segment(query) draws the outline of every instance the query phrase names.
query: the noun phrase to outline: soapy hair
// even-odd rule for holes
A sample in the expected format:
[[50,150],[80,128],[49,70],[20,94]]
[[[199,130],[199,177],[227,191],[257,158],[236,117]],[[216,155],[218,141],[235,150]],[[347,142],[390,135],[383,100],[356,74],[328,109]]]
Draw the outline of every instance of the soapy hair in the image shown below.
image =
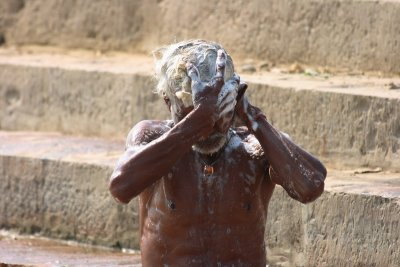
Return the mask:
[[234,66],[231,58],[226,52],[222,46],[214,42],[199,40],[188,40],[163,47],[153,52],[154,60],[155,58],[155,74],[157,81],[156,92],[161,96],[174,97],[177,92],[182,91],[191,93],[191,80],[186,71],[186,64],[191,63],[198,68],[201,81],[205,82],[209,82],[216,73],[216,66],[217,52],[220,48],[226,53],[227,57],[225,69],[225,81],[226,81],[232,78],[234,73]]

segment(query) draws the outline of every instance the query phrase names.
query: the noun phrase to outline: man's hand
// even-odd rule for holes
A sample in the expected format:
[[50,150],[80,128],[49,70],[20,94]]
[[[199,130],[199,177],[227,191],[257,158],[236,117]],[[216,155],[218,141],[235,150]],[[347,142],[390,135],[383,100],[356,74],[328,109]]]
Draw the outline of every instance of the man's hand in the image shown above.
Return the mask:
[[241,119],[250,130],[256,131],[257,127],[258,127],[257,124],[256,120],[261,117],[265,117],[265,116],[260,109],[250,104],[248,99],[245,93],[248,87],[249,86],[245,83],[240,83],[239,86],[237,99],[237,103],[235,107],[235,113],[238,118]]
[[307,203],[314,200],[321,195],[324,189],[324,182],[327,173],[325,168],[319,160],[297,145],[285,134],[279,131],[266,121],[265,116],[260,109],[250,104],[247,98],[244,94],[247,88],[247,84],[241,83],[239,89],[235,111],[236,115],[242,120],[257,139],[265,152],[265,156],[270,165],[270,177],[273,182],[282,186],[288,193],[293,198],[303,203]]
[[223,50],[219,50],[216,61],[216,74],[209,83],[202,82],[197,67],[190,63],[186,64],[188,76],[191,78],[192,95],[193,99],[194,108],[201,108],[202,110],[212,122],[213,126],[218,119],[219,119],[229,112],[233,110],[236,102],[235,98],[237,93],[236,89],[239,82],[238,78],[236,75],[226,83],[224,82],[224,78],[226,59],[226,55]]

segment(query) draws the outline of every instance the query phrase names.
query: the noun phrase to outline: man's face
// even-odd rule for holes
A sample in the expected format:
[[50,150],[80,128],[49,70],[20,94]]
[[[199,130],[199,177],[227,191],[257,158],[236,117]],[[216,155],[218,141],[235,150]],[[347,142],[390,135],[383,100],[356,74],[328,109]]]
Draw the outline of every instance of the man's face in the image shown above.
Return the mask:
[[[206,86],[210,89],[219,91],[212,92],[210,97],[217,97],[216,103],[219,113],[219,117],[214,126],[214,131],[208,136],[204,138],[194,145],[194,148],[202,153],[210,154],[218,151],[225,143],[229,128],[231,127],[233,119],[239,80],[237,75],[234,74],[233,62],[222,49],[217,50],[212,50],[198,51],[194,56],[194,63],[185,59],[185,70],[173,60],[171,66],[175,68],[168,72],[170,76],[168,76],[170,88],[174,88],[166,101],[168,105],[173,119],[175,123],[179,122],[193,110],[193,106],[192,94],[200,94],[208,91],[203,91]],[[217,75],[225,80],[221,88],[221,83],[217,84],[212,84]],[[192,88],[193,84],[196,84],[196,89]],[[182,60],[179,56],[176,60]]]

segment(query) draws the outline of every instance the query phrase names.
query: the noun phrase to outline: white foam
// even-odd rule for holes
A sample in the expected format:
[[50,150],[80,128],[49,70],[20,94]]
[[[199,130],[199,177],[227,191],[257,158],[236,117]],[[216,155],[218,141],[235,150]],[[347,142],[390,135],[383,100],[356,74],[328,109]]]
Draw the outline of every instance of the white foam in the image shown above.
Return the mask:
[[239,147],[242,142],[241,138],[237,135],[236,134],[234,131],[232,134],[233,135],[230,139],[227,145],[227,149],[229,152]]
[[264,155],[264,152],[259,142],[255,136],[251,135],[249,135],[243,143],[244,145],[245,150],[249,153],[251,157],[260,157]]

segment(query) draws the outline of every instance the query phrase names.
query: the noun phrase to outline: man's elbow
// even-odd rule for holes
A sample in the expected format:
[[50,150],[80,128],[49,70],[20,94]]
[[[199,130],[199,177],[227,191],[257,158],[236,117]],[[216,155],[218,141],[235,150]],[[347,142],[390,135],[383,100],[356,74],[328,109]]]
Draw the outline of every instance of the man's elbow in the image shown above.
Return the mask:
[[120,175],[115,176],[113,175],[109,183],[109,190],[114,199],[118,202],[124,204],[128,204],[131,200],[133,197],[126,194],[123,184],[121,184],[121,177],[119,177]]
[[301,203],[306,204],[311,202],[315,200],[319,197],[321,196],[324,191],[324,181],[326,177],[327,173],[325,167],[324,170],[315,174],[307,185],[304,189],[299,195],[298,199]]

